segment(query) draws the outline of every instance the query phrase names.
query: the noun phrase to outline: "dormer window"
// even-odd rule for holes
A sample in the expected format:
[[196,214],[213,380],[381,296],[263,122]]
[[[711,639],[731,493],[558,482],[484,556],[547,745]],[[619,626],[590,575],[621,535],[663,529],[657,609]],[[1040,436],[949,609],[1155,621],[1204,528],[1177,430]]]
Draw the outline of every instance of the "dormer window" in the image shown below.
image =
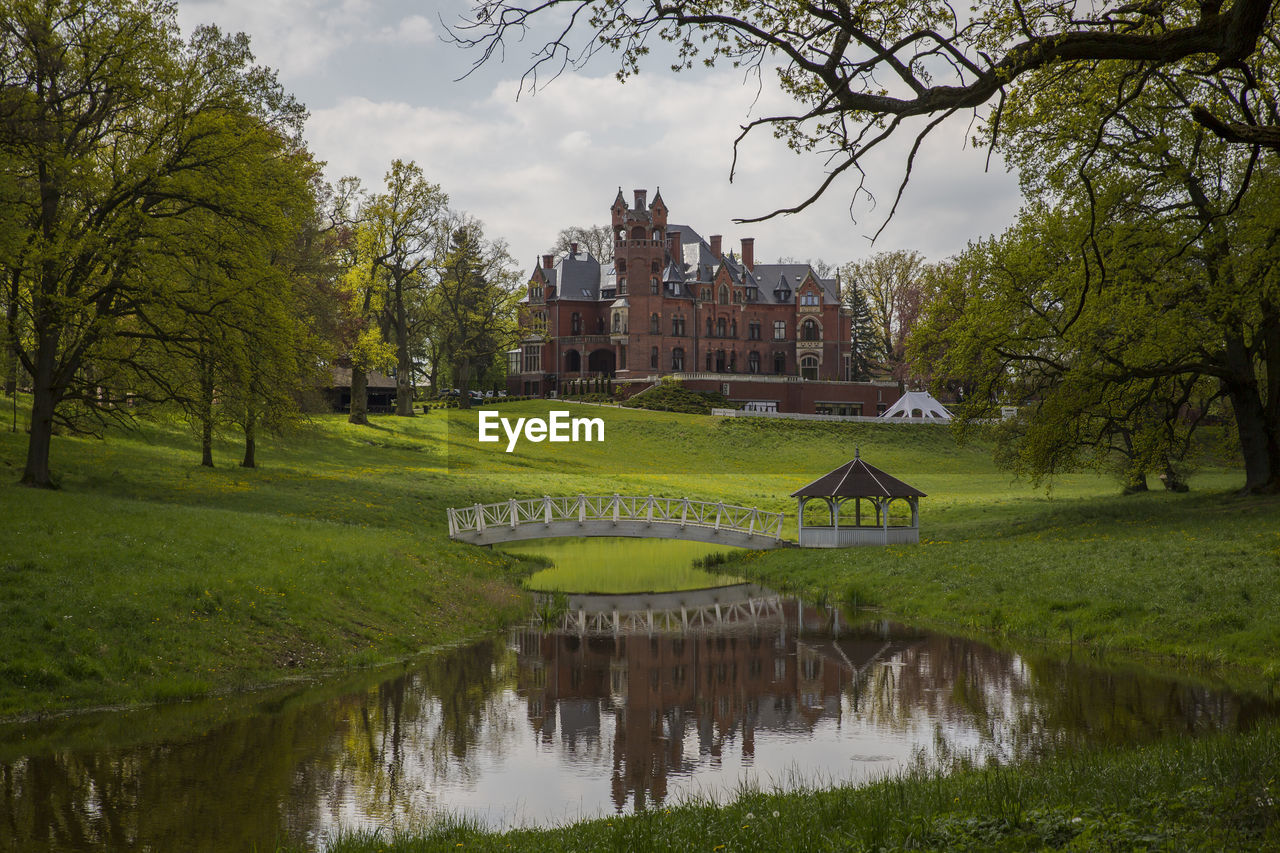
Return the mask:
[[784,286],[777,289],[774,292],[776,299],[780,302],[787,302],[791,301],[792,295],[790,290]]
[[536,281],[530,283],[529,290],[529,295],[531,300],[541,300],[543,296],[543,287],[541,283]]
[[801,306],[818,306],[820,302],[818,294],[814,291],[804,291],[801,296]]

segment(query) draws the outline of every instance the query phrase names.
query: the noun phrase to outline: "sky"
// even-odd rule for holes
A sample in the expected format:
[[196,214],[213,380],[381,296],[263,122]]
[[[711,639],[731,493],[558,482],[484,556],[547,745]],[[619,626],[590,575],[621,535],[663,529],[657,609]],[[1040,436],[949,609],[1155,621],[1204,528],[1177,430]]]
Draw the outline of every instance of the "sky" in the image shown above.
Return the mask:
[[722,234],[727,249],[752,236],[758,261],[783,257],[840,264],[887,250],[911,248],[936,261],[962,250],[969,241],[1005,230],[1020,204],[1016,177],[965,142],[971,128],[962,116],[939,128],[921,150],[898,212],[874,243],[869,238],[883,225],[899,183],[911,138],[907,137],[869,162],[867,184],[876,198],[854,198],[856,177],[838,178],[821,201],[801,213],[760,223],[734,224],[733,218],[760,215],[806,198],[825,176],[822,155],[793,153],[764,128],[740,148],[736,175],[729,181],[733,140],[748,120],[789,108],[767,72],[762,86],[739,70],[715,68],[673,73],[658,59],[624,84],[615,79],[615,57],[599,54],[582,70],[567,72],[532,93],[520,93],[520,80],[539,41],[534,33],[464,79],[477,57],[441,38],[470,6],[463,0],[178,0],[178,21],[185,32],[202,23],[249,34],[258,62],[276,70],[281,83],[310,109],[305,139],[331,180],[355,174],[368,189],[378,189],[393,158],[413,160],[448,193],[452,207],[481,219],[489,237],[505,239],[518,263],[531,269],[565,226],[608,224],[608,210],[620,186],[630,201],[633,189],[661,190],[672,223],[687,224],[703,235]]

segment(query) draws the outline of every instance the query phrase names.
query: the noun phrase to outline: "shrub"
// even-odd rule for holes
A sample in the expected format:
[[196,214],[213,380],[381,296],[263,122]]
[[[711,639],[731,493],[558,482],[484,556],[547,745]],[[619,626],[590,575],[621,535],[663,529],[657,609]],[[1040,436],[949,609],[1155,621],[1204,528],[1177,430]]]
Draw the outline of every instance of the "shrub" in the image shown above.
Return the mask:
[[677,383],[671,382],[664,382],[655,387],[644,391],[623,402],[623,406],[659,411],[667,411],[696,414],[710,414],[712,408],[737,408],[718,392],[701,392],[688,389]]

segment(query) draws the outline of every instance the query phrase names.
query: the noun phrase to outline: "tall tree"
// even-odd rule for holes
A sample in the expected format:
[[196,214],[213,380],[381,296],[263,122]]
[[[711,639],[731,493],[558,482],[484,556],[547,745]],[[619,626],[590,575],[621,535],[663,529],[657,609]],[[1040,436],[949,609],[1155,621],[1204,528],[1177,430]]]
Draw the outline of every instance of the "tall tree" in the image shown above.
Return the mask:
[[240,192],[243,165],[277,152],[279,139],[299,134],[305,112],[280,88],[271,72],[253,66],[247,39],[202,27],[186,45],[178,40],[173,6],[158,0],[52,0],[40,3],[6,0],[0,6],[0,148],[18,183],[30,187],[19,215],[23,246],[11,263],[19,276],[30,341],[19,348],[19,356],[34,384],[27,462],[21,482],[50,488],[49,449],[60,404],[73,398],[91,407],[100,401],[89,365],[110,360],[120,328],[138,324],[165,285],[147,272],[151,260],[174,249],[165,243],[169,221],[199,209],[254,230],[273,214],[255,195]]
[[574,244],[578,244],[580,251],[588,252],[603,265],[612,262],[614,253],[614,235],[610,225],[597,225],[593,226],[572,226],[562,229],[557,236],[555,244],[551,247],[550,252],[557,255],[567,253]]
[[866,381],[871,379],[873,372],[883,360],[884,351],[881,337],[878,332],[866,293],[857,280],[853,279],[845,282],[844,292],[845,302],[851,314],[851,381]]
[[421,306],[427,281],[426,273],[448,234],[443,226],[448,198],[439,185],[428,182],[417,164],[396,159],[385,176],[385,191],[370,199],[361,217],[370,235],[373,270],[383,269],[388,293],[384,301],[386,316],[384,325],[390,328],[396,350],[397,414],[403,416],[413,415],[413,390],[415,335],[421,325]]
[[432,331],[452,368],[455,386],[461,391],[459,407],[470,408],[468,393],[472,376],[478,367],[509,348],[517,340],[516,313],[520,293],[517,286],[520,277],[504,243],[484,239],[480,223],[461,217],[452,229],[449,247],[438,268],[438,281],[430,296]]
[[799,151],[822,151],[828,174],[811,194],[766,216],[805,210],[843,174],[862,174],[860,166],[876,148],[896,148],[905,154],[903,187],[922,140],[952,114],[975,111],[992,129],[1000,127],[1003,102],[1012,84],[1041,69],[1097,62],[1125,72],[1153,69],[1207,73],[1234,97],[1208,105],[1191,101],[1176,107],[1175,120],[1208,127],[1225,138],[1280,150],[1280,124],[1271,77],[1247,79],[1233,70],[1274,39],[1277,0],[1105,4],[1099,7],[1045,0],[1025,0],[1011,4],[985,2],[960,15],[947,3],[913,0],[896,3],[800,2],[747,3],[737,0],[552,0],[527,4],[514,0],[480,0],[451,32],[456,43],[477,51],[476,65],[504,54],[510,40],[545,22],[552,37],[536,47],[523,82],[536,87],[540,70],[556,75],[568,67],[580,67],[603,49],[620,54],[620,79],[638,73],[659,38],[670,42],[676,70],[722,62],[776,72],[781,89],[795,99],[795,109],[749,121],[737,141],[761,127]]
[[907,379],[910,371],[906,355],[906,343],[918,316],[923,292],[922,277],[926,265],[922,255],[916,251],[896,250],[878,253],[863,261],[846,263],[840,270],[847,306],[853,310],[852,298],[855,293],[865,301],[878,337],[876,350],[895,379]]

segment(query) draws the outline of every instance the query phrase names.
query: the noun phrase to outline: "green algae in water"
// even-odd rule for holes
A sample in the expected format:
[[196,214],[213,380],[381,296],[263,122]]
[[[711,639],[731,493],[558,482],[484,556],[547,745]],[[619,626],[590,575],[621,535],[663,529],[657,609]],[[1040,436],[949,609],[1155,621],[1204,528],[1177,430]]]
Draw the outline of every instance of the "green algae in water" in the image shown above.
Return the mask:
[[502,550],[516,554],[542,557],[552,562],[552,567],[535,573],[526,580],[525,585],[532,590],[608,594],[689,590],[727,585],[742,582],[737,576],[698,569],[693,563],[718,555],[731,555],[742,552],[740,548],[679,540],[601,537],[534,540],[502,546]]

